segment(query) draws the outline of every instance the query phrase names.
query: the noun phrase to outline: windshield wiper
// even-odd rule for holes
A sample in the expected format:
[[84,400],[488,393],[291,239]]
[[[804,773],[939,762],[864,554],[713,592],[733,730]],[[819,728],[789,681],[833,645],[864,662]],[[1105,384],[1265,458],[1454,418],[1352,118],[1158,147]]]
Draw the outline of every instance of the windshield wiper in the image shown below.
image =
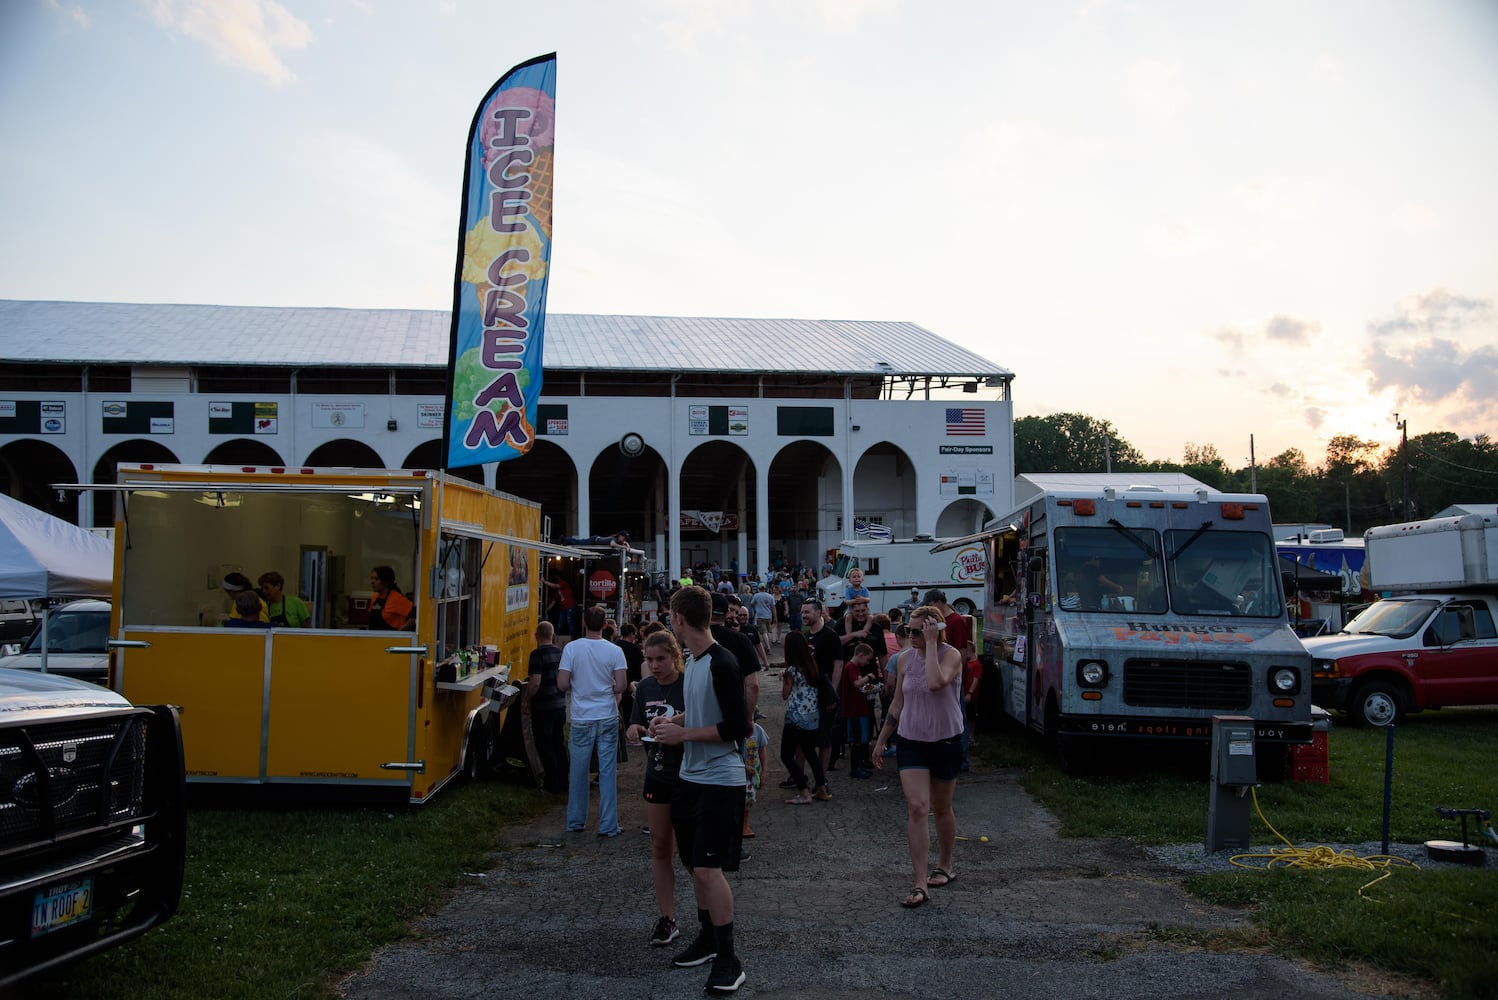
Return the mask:
[[1173,562],[1178,558],[1208,530],[1215,524],[1212,520],[1206,520],[1201,525],[1174,553],[1167,557],[1169,562]]
[[1147,544],[1115,518],[1110,518],[1107,522],[1109,526],[1113,528],[1131,542],[1152,560],[1158,560],[1159,555],[1153,546]]

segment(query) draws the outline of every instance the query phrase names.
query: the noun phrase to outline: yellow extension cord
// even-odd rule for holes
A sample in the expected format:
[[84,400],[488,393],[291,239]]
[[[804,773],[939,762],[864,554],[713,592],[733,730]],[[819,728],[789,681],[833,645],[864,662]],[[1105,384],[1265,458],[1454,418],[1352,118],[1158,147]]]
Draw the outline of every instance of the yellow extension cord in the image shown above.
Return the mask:
[[[1297,848],[1273,827],[1265,817],[1257,800],[1256,789],[1251,788],[1255,810],[1266,827],[1287,846],[1274,848],[1268,853],[1249,853],[1234,855],[1228,860],[1236,867],[1271,870],[1278,867],[1300,869],[1347,869],[1367,871],[1382,871],[1380,875],[1359,888],[1359,896],[1372,902],[1380,902],[1364,895],[1364,890],[1390,876],[1395,867],[1419,869],[1419,865],[1404,858],[1386,855],[1360,856],[1348,849],[1338,851],[1324,845],[1307,848]],[[1262,859],[1262,864],[1243,863],[1250,859]]]

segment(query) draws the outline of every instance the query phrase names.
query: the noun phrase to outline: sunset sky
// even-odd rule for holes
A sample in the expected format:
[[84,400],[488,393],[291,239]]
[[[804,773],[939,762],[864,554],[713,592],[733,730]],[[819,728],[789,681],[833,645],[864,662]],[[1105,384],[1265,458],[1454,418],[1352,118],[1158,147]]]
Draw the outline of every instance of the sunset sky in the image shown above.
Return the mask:
[[1213,444],[1233,467],[1295,447],[1316,464],[1333,433],[1397,442],[1393,413],[1407,418],[1410,432],[1494,433],[1498,422],[1498,8],[1491,0],[1040,3],[1008,0],[555,0],[535,5],[487,0],[12,0],[0,6],[0,298],[450,309],[466,129],[483,94],[514,63],[558,52],[555,238],[549,306],[552,312],[911,320],[1012,370],[1018,416],[1078,411],[1109,421],[1150,459],[1180,459],[1185,443]]

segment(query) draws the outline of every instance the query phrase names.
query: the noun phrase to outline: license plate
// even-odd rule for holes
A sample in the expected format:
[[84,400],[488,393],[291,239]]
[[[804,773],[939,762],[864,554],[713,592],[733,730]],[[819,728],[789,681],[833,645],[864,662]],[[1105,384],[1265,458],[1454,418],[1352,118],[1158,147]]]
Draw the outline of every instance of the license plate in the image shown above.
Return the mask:
[[86,878],[36,892],[34,899],[31,936],[35,938],[87,919],[91,916],[92,904],[92,878]]

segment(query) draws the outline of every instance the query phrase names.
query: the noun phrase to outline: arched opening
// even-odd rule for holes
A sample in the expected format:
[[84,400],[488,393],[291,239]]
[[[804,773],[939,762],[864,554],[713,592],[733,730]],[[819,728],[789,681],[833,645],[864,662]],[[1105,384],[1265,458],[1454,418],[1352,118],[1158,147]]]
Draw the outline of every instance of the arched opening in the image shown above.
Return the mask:
[[827,542],[824,531],[831,531],[840,512],[841,467],[833,453],[823,444],[811,441],[796,441],[783,448],[771,462],[768,474],[768,494],[772,569],[779,559],[792,568],[801,563],[814,570],[820,567]]
[[972,498],[961,498],[947,505],[938,516],[934,531],[937,537],[959,537],[979,532],[997,515],[985,502]]
[[[442,462],[441,439],[434,439],[420,444],[409,453],[401,465],[402,469],[443,469]],[[443,470],[451,475],[482,486],[487,486],[484,467],[480,464]]]
[[596,457],[589,472],[590,525],[580,527],[579,534],[611,534],[620,530],[629,530],[632,539],[652,538],[657,530],[665,531],[664,523],[658,523],[657,515],[667,508],[664,498],[658,495],[664,461],[658,452],[646,444],[637,455],[626,454],[619,446],[608,446]]
[[47,513],[75,524],[79,523],[79,499],[76,491],[65,491],[61,498],[51,484],[77,482],[77,472],[71,461],[60,449],[45,441],[24,439],[14,441],[0,448],[0,492]]
[[[539,438],[528,453],[518,458],[499,463],[496,469],[496,488],[500,490],[541,504],[543,524],[549,519],[552,539],[583,534],[577,523],[577,470],[571,458],[561,446]],[[632,528],[631,538],[639,539]]]
[[[94,467],[91,482],[98,484],[115,483],[117,466],[123,463],[154,464],[176,464],[180,461],[173,452],[158,442],[146,439],[132,439],[113,446],[101,456]],[[94,527],[108,527],[114,525],[114,505],[107,494],[96,493],[94,497],[92,522]]]
[[[864,451],[855,465],[853,480],[854,517],[867,518],[888,527],[896,538],[909,538],[922,529],[918,524],[916,476],[906,451],[891,442],[881,441]],[[846,528],[843,536],[852,537]]]
[[[737,566],[737,573],[758,572],[764,568],[756,565],[754,503],[755,491],[754,466],[747,453],[738,445],[716,439],[700,445],[687,456],[681,467],[679,491],[681,510],[724,515],[717,531],[708,530],[700,522],[690,523],[684,514],[682,532],[682,566],[696,568],[716,562],[724,568]],[[739,559],[741,533],[745,541],[743,561]]]
[[304,464],[313,467],[376,469],[386,468],[384,462],[372,448],[361,442],[348,439],[339,439],[326,442],[316,448],[308,455]]
[[208,464],[285,467],[285,463],[274,449],[262,441],[251,439],[233,439],[217,446],[208,453],[204,460]]

